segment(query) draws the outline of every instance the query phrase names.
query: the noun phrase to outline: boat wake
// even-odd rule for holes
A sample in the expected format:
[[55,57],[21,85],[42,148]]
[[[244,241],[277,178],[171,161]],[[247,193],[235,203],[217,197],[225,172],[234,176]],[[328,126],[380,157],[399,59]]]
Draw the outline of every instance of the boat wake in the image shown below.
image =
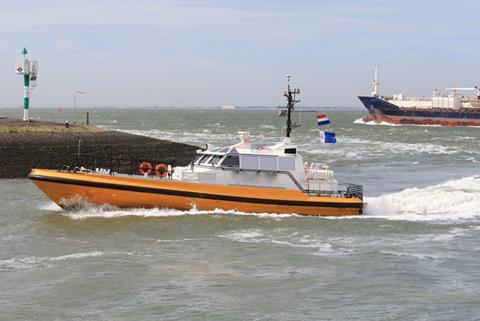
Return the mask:
[[[445,126],[438,124],[397,124],[391,123],[384,121],[378,122],[373,120],[367,121],[366,122],[363,118],[359,118],[354,121],[354,124],[370,125],[375,126],[395,126],[393,127],[400,126],[409,126],[430,127],[445,127]],[[478,126],[464,126],[467,127],[478,128]]]
[[464,178],[450,181],[437,185],[421,188],[410,188],[399,192],[376,197],[370,197],[366,199],[368,203],[365,217],[375,217],[394,220],[435,221],[468,220],[480,217],[480,176],[472,176]]
[[210,210],[199,210],[194,207],[187,211],[165,208],[138,208],[122,209],[108,205],[96,205],[77,199],[75,202],[75,206],[71,206],[66,210],[64,210],[53,202],[41,205],[38,209],[54,212],[62,212],[62,214],[72,219],[79,220],[91,218],[116,218],[133,216],[138,217],[175,217],[182,216],[205,215],[229,215],[252,216],[272,218],[278,218],[295,217],[295,214],[283,214],[261,213],[248,213],[231,210],[228,211],[220,209]]
[[362,119],[364,118],[359,118],[354,121],[354,124],[372,125],[376,126],[380,125],[385,126],[394,126],[394,127],[398,126],[402,126],[401,124],[397,124],[389,123],[384,121],[378,122],[371,120],[373,121],[366,121]]
[[55,203],[53,201],[49,201],[49,202],[44,203],[39,206],[38,208],[43,211],[59,212],[63,211],[63,209]]

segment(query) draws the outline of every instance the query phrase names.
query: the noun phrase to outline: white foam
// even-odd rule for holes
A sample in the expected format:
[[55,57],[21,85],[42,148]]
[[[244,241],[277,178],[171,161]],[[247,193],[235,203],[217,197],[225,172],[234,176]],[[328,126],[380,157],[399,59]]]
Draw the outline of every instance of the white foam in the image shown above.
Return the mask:
[[[372,125],[375,126],[412,126],[431,127],[445,127],[445,126],[437,124],[396,124],[383,121],[379,122],[373,121],[375,120],[368,121],[364,121],[363,118],[359,118],[354,121],[354,124]],[[477,126],[468,126],[471,127],[479,127]]]
[[309,153],[317,155],[324,155],[326,152],[326,148],[330,147],[328,150],[328,154],[337,158],[344,159],[344,158],[353,159],[367,159],[373,156],[398,155],[409,154],[413,153],[418,154],[441,155],[447,155],[458,154],[459,152],[468,153],[472,151],[462,150],[458,148],[444,146],[440,144],[424,143],[405,143],[399,142],[377,141],[358,138],[350,138],[346,137],[342,139],[342,144],[345,148],[332,147],[322,146],[322,148],[313,149],[303,148]]
[[354,121],[354,124],[374,125],[375,126],[379,125],[380,126],[402,126],[401,124],[397,124],[389,123],[384,121],[378,122],[372,120],[367,122],[362,119],[364,118],[359,118]]
[[[363,120],[363,118],[359,118],[354,121],[354,124],[358,124],[378,126],[378,125],[383,126],[410,126],[431,127],[449,127],[444,125],[436,124],[396,124],[383,121],[379,122],[373,121],[375,120],[367,121],[369,122]],[[475,128],[479,129],[480,127],[480,126],[460,126],[463,128]]]
[[449,155],[454,154],[458,152],[458,150],[441,145],[426,143],[397,143],[383,142],[379,142],[381,145],[383,147],[390,152],[397,154],[410,153],[410,152],[421,153],[436,155]]
[[225,215],[237,215],[254,216],[264,218],[270,218],[277,219],[297,216],[293,214],[257,213],[249,213],[232,210],[224,210],[220,209],[210,210],[199,210],[194,207],[187,211],[165,208],[142,208],[120,209],[106,205],[99,206],[91,204],[84,203],[81,208],[78,208],[73,211],[66,212],[63,214],[73,219],[83,219],[99,217],[104,218],[114,218],[131,216],[144,217],[172,217],[181,216],[204,215],[214,215],[218,214]]
[[395,256],[400,257],[406,257],[415,259],[420,260],[438,260],[447,258],[446,256],[442,255],[427,253],[412,253],[400,251],[380,251],[380,254]]
[[75,253],[62,256],[52,257],[48,258],[48,260],[53,261],[58,261],[71,260],[84,258],[89,257],[96,257],[104,255],[104,252],[100,251],[94,251],[90,252],[80,253]]
[[265,239],[262,231],[257,229],[249,229],[247,230],[243,230],[230,232],[226,234],[222,234],[218,235],[219,237],[242,243],[256,243],[263,242]]
[[49,202],[42,204],[38,207],[41,210],[57,212],[59,212],[63,211],[63,209],[55,203],[53,201],[49,201]]
[[184,211],[172,209],[163,209],[157,208],[149,209],[143,208],[121,209],[116,208],[108,206],[97,206],[93,205],[88,208],[65,213],[65,215],[73,219],[102,218],[114,218],[131,216],[142,217],[168,217],[190,215],[200,215],[205,213],[196,210]]
[[278,232],[278,229],[267,233],[259,229],[247,229],[245,230],[239,230],[217,235],[218,237],[241,243],[263,243],[296,248],[311,249],[315,250],[315,255],[334,254],[341,254],[334,251],[330,243],[304,235],[299,237],[297,232],[293,233],[286,233]]
[[31,268],[36,265],[38,261],[36,257],[27,257],[25,258],[14,258],[10,259],[0,260],[0,270],[19,269],[27,269]]
[[0,269],[28,269],[43,265],[47,265],[51,262],[64,261],[68,261],[82,259],[86,258],[103,256],[108,255],[130,255],[128,256],[136,255],[135,253],[127,252],[113,252],[93,251],[88,252],[82,252],[69,254],[60,256],[50,257],[40,257],[36,256],[28,257],[20,257],[3,260],[0,260]]
[[150,130],[117,130],[119,131],[141,136],[164,140],[168,140],[181,142],[186,143],[203,145],[207,142],[210,144],[217,144],[234,143],[237,139],[236,135],[227,133],[213,133],[208,130],[202,130],[194,132],[181,131],[181,132],[168,131],[164,131],[156,129],[152,129]]
[[368,204],[366,211],[366,217],[378,217],[395,220],[432,221],[441,221],[465,219],[475,219],[480,218],[480,177],[476,176],[472,176],[436,185],[423,188],[410,188],[397,193],[390,194],[377,197],[372,197],[365,199]]

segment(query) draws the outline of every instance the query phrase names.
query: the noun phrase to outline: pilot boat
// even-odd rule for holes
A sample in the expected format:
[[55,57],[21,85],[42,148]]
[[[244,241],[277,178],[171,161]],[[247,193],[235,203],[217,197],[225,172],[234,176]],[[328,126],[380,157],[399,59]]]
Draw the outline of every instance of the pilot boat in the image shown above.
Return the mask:
[[291,142],[290,134],[292,130],[291,115],[299,90],[289,86],[285,94],[288,100],[286,137],[278,143],[253,149],[249,132],[240,132],[240,142],[231,146],[219,147],[209,147],[204,150],[198,150],[196,156],[188,166],[175,168],[162,164],[140,163],[139,173],[124,173],[96,168],[82,168],[56,170],[42,169],[33,169],[29,176],[35,185],[57,204],[65,208],[80,200],[99,205],[107,204],[122,208],[140,207],[145,208],[157,207],[184,210],[195,209],[210,211],[220,210],[252,213],[293,214],[315,216],[347,216],[361,214],[364,206],[362,191],[362,186],[353,184],[338,184],[334,177],[334,173],[327,164],[315,163],[305,163],[301,155],[297,153],[297,146]]

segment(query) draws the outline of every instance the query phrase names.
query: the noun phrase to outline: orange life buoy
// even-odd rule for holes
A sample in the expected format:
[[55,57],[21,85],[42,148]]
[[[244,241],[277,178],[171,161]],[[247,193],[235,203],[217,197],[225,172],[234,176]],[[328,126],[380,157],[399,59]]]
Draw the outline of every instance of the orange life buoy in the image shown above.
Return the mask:
[[167,175],[168,171],[168,166],[164,164],[158,164],[157,166],[156,164],[155,171],[156,175],[160,177],[165,177]]
[[152,172],[153,167],[152,167],[151,163],[147,162],[142,162],[139,167],[139,171],[142,175],[147,174],[151,174]]

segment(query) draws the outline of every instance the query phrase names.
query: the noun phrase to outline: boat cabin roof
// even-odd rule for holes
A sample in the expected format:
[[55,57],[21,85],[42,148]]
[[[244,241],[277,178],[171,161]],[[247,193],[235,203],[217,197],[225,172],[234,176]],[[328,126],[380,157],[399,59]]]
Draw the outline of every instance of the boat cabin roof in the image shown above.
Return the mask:
[[[209,167],[237,169],[272,171],[295,171],[297,158],[302,157],[296,154],[296,149],[292,152],[282,150],[282,151],[268,148],[248,149],[231,146],[229,147],[220,147],[204,150],[199,150],[192,164]],[[301,158],[298,163],[302,164]]]

